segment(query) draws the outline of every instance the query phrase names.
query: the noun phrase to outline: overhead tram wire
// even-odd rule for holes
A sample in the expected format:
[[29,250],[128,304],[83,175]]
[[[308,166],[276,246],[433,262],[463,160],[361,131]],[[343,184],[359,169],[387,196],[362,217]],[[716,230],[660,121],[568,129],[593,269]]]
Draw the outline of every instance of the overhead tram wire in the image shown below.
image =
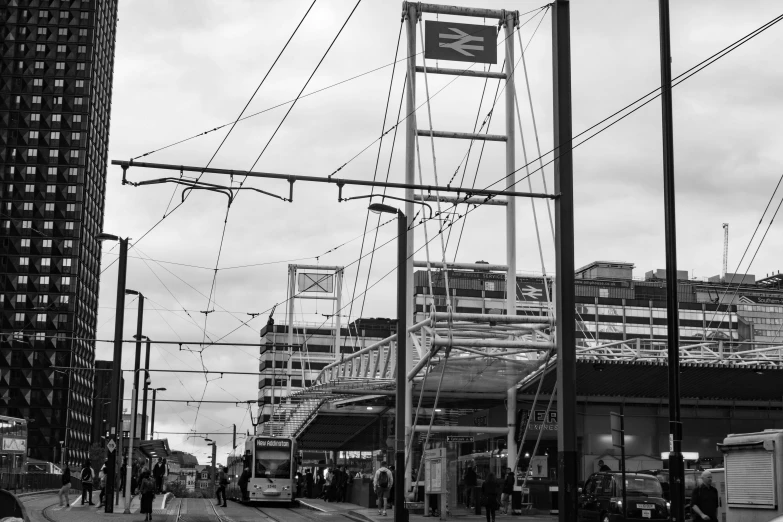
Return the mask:
[[[714,54],[675,78],[678,82],[674,83],[673,86],[678,85],[692,76],[747,42],[773,25],[779,22],[783,17],[782,15],[767,23]],[[603,122],[610,120],[615,115],[622,113],[624,109],[621,109],[608,117],[580,133],[576,136],[581,136],[598,126]],[[589,139],[602,132],[631,114],[642,107],[638,107],[631,112],[614,121],[611,125],[599,130],[588,138]],[[482,205],[482,203],[478,203],[472,208],[466,211],[466,215]],[[629,104],[626,108],[631,107],[639,101],[645,99],[649,94],[640,98],[636,102]],[[504,180],[505,177],[488,186],[490,187]],[[381,248],[396,238],[392,238],[391,240],[383,244]],[[654,100],[658,96],[644,103],[646,104]],[[524,165],[516,170],[518,171],[526,167]],[[586,139],[575,146],[585,143]],[[523,176],[517,183],[525,179]],[[656,89],[651,92],[656,92],[661,89]],[[554,149],[546,153],[548,154],[554,151]],[[271,308],[262,313],[268,312]],[[545,164],[546,165],[552,162],[551,161]],[[535,169],[531,174],[536,171]]]
[[[357,2],[310,75],[303,86],[293,103],[292,103],[261,151],[249,170],[253,170],[267,149],[290,114],[309,83],[315,75],[318,70],[360,4],[362,0],[357,0]],[[232,202],[230,200],[227,206],[214,273],[207,306],[208,311],[210,301],[217,282],[218,269],[223,246]],[[247,180],[247,175],[240,183],[234,200],[241,194],[240,190]],[[208,317],[205,313],[205,330]]]
[[[241,118],[273,69],[299,29],[307,16],[315,4],[317,0],[313,0],[311,4],[287,41],[264,76],[254,92],[238,116],[234,121],[205,168],[210,166],[230,134]],[[189,194],[183,194],[183,200],[173,208],[171,212],[167,212],[173,198],[176,193],[177,187],[175,187],[174,191],[165,211],[162,218],[158,221],[130,246],[135,248],[135,244],[142,240],[170,215],[183,205]],[[196,182],[203,176],[203,172],[197,177]],[[113,261],[109,266],[113,265]]]
[[[555,152],[561,148],[567,148],[566,152],[559,154],[554,158],[515,182],[513,186],[550,164],[556,159],[590,140],[613,126],[661,96],[661,86],[653,90],[572,137],[571,141],[550,150],[541,156],[515,170],[487,187],[487,190],[544,157]],[[729,45],[672,79],[672,88],[678,85],[719,60],[765,31],[782,20],[783,15],[780,15]],[[572,144],[576,139],[605,123],[650,96],[651,98],[632,110],[597,131],[578,143]]]
[[[378,141],[380,140],[382,136],[380,136],[371,143],[364,148],[330,174],[328,177],[330,177],[337,173],[371,147]],[[129,246],[132,248],[150,233],[164,220],[168,217],[171,213],[165,215],[149,229],[135,242]],[[434,100],[434,98],[458,79],[463,76],[462,74],[454,76],[456,77],[448,82],[445,86],[440,89],[429,98]],[[403,119],[399,120],[393,127],[386,130],[383,134],[386,134],[396,129],[397,126],[408,118],[411,117],[412,113],[407,115]],[[533,13],[540,11],[547,8],[546,5],[522,14],[526,14]],[[107,266],[101,271],[101,274],[113,265],[118,260],[114,260]],[[475,64],[474,62],[463,71],[468,72]],[[422,104],[415,108],[415,111],[419,109],[424,105]],[[505,42],[505,38],[497,45],[499,46]],[[300,99],[305,96],[301,96],[296,99]],[[294,103],[292,101],[285,103]],[[405,58],[399,61],[407,59]],[[144,155],[152,154],[148,153]],[[175,209],[179,207],[179,204]]]
[[[781,199],[754,253],[746,268],[742,278],[737,282],[734,292],[728,302],[730,304],[733,302],[745,277],[748,273],[782,205],[783,205],[783,196]],[[748,243],[740,261],[737,266],[735,273],[739,271],[740,267],[765,216],[778,190],[783,179],[782,174],[755,229]],[[727,311],[721,315],[721,319],[716,328],[720,328],[727,315]],[[718,304],[719,306],[723,304],[723,300],[726,294],[725,291]],[[711,326],[713,320],[712,318],[707,326],[707,331]],[[731,282],[727,288],[731,288]]]
[[[394,65],[399,62],[406,61],[409,57],[406,56],[398,60],[383,65],[311,92],[301,95],[299,99],[306,98],[373,73]],[[136,160],[203,136],[222,129],[226,127],[234,124],[234,122],[229,122],[207,130],[139,155],[131,158]],[[295,98],[286,101],[240,118],[239,122],[249,119],[294,102]],[[539,11],[548,6],[544,6],[519,14],[522,16]],[[422,51],[412,56],[416,56],[423,53]]]
[[[386,128],[386,124],[394,81],[396,70],[396,65],[399,52],[402,31],[404,24],[404,20],[401,20],[395,47],[394,64],[390,77],[389,86],[381,127],[381,133]],[[370,210],[367,208],[366,213],[364,227],[360,249],[360,258],[364,251],[365,242],[370,215]],[[383,144],[383,138],[381,138],[378,148],[373,175],[373,182],[376,181]],[[355,296],[361,267],[361,260],[357,266],[355,279],[353,287],[353,296]],[[353,299],[348,315],[349,335],[350,333],[350,318],[352,314],[353,306]],[[374,187],[371,193],[374,193]],[[346,342],[344,338],[343,344]],[[380,214],[378,218],[380,221]]]

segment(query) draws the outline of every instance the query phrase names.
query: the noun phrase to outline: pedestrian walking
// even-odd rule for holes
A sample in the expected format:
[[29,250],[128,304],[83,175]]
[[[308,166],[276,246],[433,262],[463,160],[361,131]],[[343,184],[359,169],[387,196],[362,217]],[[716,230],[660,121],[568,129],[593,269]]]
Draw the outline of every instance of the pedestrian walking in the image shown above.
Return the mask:
[[248,485],[250,477],[250,468],[246,465],[239,479],[238,483],[241,493],[242,501],[246,501],[248,496]]
[[99,471],[99,486],[100,490],[98,510],[99,509],[104,506],[106,501],[106,464],[104,463]]
[[352,481],[351,476],[346,467],[344,465],[341,469],[340,483],[339,484],[338,502],[346,502],[348,488]]
[[513,489],[514,485],[514,474],[511,468],[507,468],[506,473],[505,479],[503,484],[501,500],[503,509],[501,511],[502,514],[509,515],[509,506],[512,502]]
[[94,473],[89,460],[86,460],[81,471],[82,491],[83,491],[81,504],[84,505],[87,500],[89,505],[94,505],[92,499],[93,483],[95,478]]
[[150,472],[145,469],[142,474],[139,486],[139,490],[141,498],[140,503],[140,513],[145,514],[145,521],[152,520],[153,501],[155,496],[155,481],[150,477]]
[[486,512],[486,518],[487,522],[495,522],[496,512],[498,508],[498,498],[499,488],[494,473],[489,473],[489,474],[481,487],[482,498]]
[[[387,498],[387,503],[390,508],[394,508],[395,504],[395,490],[390,487]],[[394,465],[388,467],[395,479],[396,480],[400,478],[396,476],[396,469]]]
[[383,461],[380,468],[375,472],[373,483],[377,501],[379,515],[386,516],[387,512],[386,511],[389,492],[392,488],[394,481],[392,472],[387,467],[387,462]]
[[465,488],[465,502],[466,508],[470,508],[474,497],[474,490],[477,485],[477,476],[472,466],[468,465],[464,473],[463,479]]
[[163,459],[159,457],[156,463],[153,468],[152,475],[154,479],[155,485],[155,490],[156,494],[161,494],[162,490],[163,477],[165,473],[165,464],[163,463]]
[[[61,480],[61,487],[58,494],[58,500],[61,507],[65,506],[66,507],[70,506],[69,495],[71,484],[71,475],[70,468],[66,465],[64,470],[62,471]],[[64,498],[64,504],[62,503]]]
[[120,491],[123,497],[125,496],[126,479],[127,467],[127,458],[123,458],[122,464],[120,468]]
[[691,508],[694,520],[700,519],[707,522],[718,522],[717,511],[719,501],[717,489],[712,484],[712,475],[710,471],[704,471],[701,475],[702,483],[698,485],[693,489],[691,499]]
[[226,488],[229,482],[227,471],[226,467],[222,467],[219,472],[217,477],[218,485],[216,490],[216,494],[218,505],[221,505],[221,495],[222,497],[222,507],[227,507],[226,498]]
[[130,491],[132,496],[136,494],[138,486],[138,479],[140,472],[138,464],[134,458],[131,464],[131,487]]
[[314,480],[312,470],[308,468],[305,474],[305,498],[312,498],[313,492]]

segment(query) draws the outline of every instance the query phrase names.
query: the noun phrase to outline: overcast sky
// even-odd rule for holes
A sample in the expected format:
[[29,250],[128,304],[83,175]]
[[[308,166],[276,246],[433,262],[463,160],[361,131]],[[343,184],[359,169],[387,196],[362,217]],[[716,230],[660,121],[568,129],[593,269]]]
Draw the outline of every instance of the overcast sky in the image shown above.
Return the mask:
[[[181,341],[219,340],[255,344],[272,306],[286,299],[287,262],[347,265],[343,295],[353,296],[368,199],[339,203],[335,186],[296,183],[293,204],[249,191],[240,194],[231,206],[214,286],[213,280],[228,198],[213,192],[195,192],[129,252],[128,286],[147,296],[143,333],[154,340]],[[312,1],[120,1],[109,158],[127,160],[232,121],[240,113]],[[783,170],[780,164],[783,68],[778,59],[783,26],[776,25],[674,89],[674,126],[677,203],[678,267],[699,278],[721,273],[724,223],[730,223],[729,272],[734,272]],[[657,100],[574,150],[576,267],[600,258],[636,263],[635,277],[665,266],[660,104]],[[573,129],[577,134],[660,85],[657,1],[572,1]],[[254,170],[326,177],[380,137],[390,85],[391,97],[386,130],[396,121],[404,78],[404,61],[393,74],[390,66],[299,101],[257,164]],[[672,73],[674,77],[780,14],[779,1],[695,0],[671,3]],[[394,61],[402,2],[363,0],[305,91],[312,92]],[[249,115],[295,98],[355,4],[355,0],[319,0],[247,110]],[[120,167],[109,167],[104,231],[138,240],[183,199],[173,184],[122,187]],[[428,76],[432,107],[433,128],[469,132],[488,115],[499,81],[488,81],[482,105],[483,79]],[[551,15],[535,11],[521,17],[530,86],[542,152],[552,149]],[[449,261],[505,263],[505,223],[502,207],[483,207],[456,223],[446,250]],[[217,431],[219,461],[231,450],[231,424],[253,431],[246,407],[215,404],[195,405],[158,403],[156,431]],[[211,377],[207,385],[202,374],[154,373],[153,386],[168,388],[158,398],[246,401],[258,397],[257,376]],[[284,105],[237,124],[211,165],[244,170],[251,168],[290,105]],[[404,181],[402,133],[390,162],[393,132],[385,137],[376,173],[377,142],[342,169],[337,176],[367,180],[377,178]],[[139,161],[206,166],[229,127],[149,155]],[[462,183],[484,187],[504,177],[503,144],[473,145]],[[256,371],[259,348],[214,346],[203,351],[203,364],[210,370]],[[518,270],[541,273],[530,201],[518,200]],[[460,184],[469,142],[435,141],[438,182]],[[117,263],[102,274],[98,338],[113,338]],[[369,290],[363,312],[364,317],[395,317],[394,272]],[[172,345],[154,345],[151,366],[156,369],[201,370],[200,356]],[[759,277],[781,268],[780,227],[774,223],[749,271]],[[521,68],[517,88],[529,161],[538,156]],[[394,241],[377,252],[368,278],[370,286],[395,267]],[[553,243],[544,203],[537,202],[546,271],[554,272]],[[542,5],[534,0],[496,2],[450,0],[454,4],[531,11]],[[297,307],[297,319],[320,324],[333,309],[323,302]],[[169,433],[171,448],[193,452],[206,463],[205,442]],[[351,320],[360,314],[370,258],[362,261]],[[252,178],[244,185],[287,196],[288,184]],[[435,183],[429,140],[421,139],[424,183]],[[131,181],[178,176],[178,172],[130,169]],[[500,94],[489,132],[503,135],[504,97]],[[128,296],[124,338],[135,332],[137,302]],[[770,210],[739,271],[744,272],[769,219]],[[395,237],[393,224],[379,229],[378,245]],[[105,245],[103,268],[116,260],[117,249]],[[98,343],[97,358],[111,359],[111,343]],[[364,252],[374,242],[377,217],[372,216]],[[431,242],[430,259],[442,259],[440,240]],[[126,345],[122,367],[133,366],[133,348]],[[418,74],[417,99],[425,100],[424,76]],[[540,172],[531,176],[533,190],[543,191]],[[419,128],[428,127],[425,106],[417,114]],[[228,184],[226,177],[205,175],[203,181]],[[343,195],[362,195],[370,191],[350,186]],[[544,169],[549,189],[554,186],[551,165]],[[442,67],[466,67],[465,63],[439,62]],[[274,313],[277,323],[285,319],[282,306]],[[484,24],[482,19],[439,19]],[[421,225],[416,234],[417,246],[425,239]],[[518,142],[517,165],[524,164]]]

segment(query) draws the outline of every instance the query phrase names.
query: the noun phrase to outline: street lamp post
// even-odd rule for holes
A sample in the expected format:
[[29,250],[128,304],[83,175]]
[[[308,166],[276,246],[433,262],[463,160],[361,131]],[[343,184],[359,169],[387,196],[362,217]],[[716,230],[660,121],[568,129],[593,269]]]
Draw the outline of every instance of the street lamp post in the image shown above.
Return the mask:
[[128,463],[126,467],[125,503],[124,514],[130,514],[130,502],[133,460],[133,445],[136,428],[136,417],[137,413],[136,406],[136,401],[138,394],[138,374],[141,370],[146,372],[146,383],[149,384],[149,373],[144,369],[134,369],[134,386],[132,392],[132,404],[130,428],[128,447]]
[[150,435],[150,439],[154,439],[154,429],[155,415],[156,395],[157,391],[166,391],[166,387],[160,387],[158,388],[152,388],[152,407],[151,416]]
[[99,241],[108,240],[119,241],[120,247],[117,288],[114,343],[112,373],[110,412],[110,430],[106,445],[108,457],[106,484],[106,498],[105,513],[114,513],[114,497],[116,470],[116,453],[118,437],[118,420],[121,409],[119,401],[121,378],[122,341],[124,322],[125,292],[128,242],[128,238],[120,238],[110,234],[100,233],[96,237]]
[[[138,302],[137,323],[137,330],[134,336],[136,343],[134,366],[134,389],[138,389],[139,383],[138,371],[140,367],[141,355],[141,348],[142,340],[147,338],[142,335],[143,323],[144,302],[145,298],[142,293],[134,290],[126,289],[125,293],[128,295],[137,295],[139,300]],[[132,410],[134,413],[138,411],[138,395],[132,399]]]
[[[142,398],[142,429],[141,436],[142,440],[146,440],[148,426],[147,421],[147,411],[148,393],[149,387],[147,382],[145,381]],[[146,336],[146,344],[145,369],[149,370],[150,357],[151,339]]]
[[210,443],[207,445],[212,447],[212,457],[211,455],[212,463],[210,472],[211,494],[213,498],[216,493],[216,486],[215,482],[216,474],[216,467],[215,469],[216,461],[216,443],[210,439],[204,439]]
[[397,361],[395,418],[395,464],[396,476],[394,482],[394,496],[395,500],[394,517],[394,522],[406,522],[404,503],[405,486],[405,419],[407,364],[406,366],[407,338],[406,265],[407,257],[406,252],[407,218],[402,211],[391,206],[379,203],[369,205],[369,210],[378,213],[387,213],[396,214],[398,219],[398,234],[397,238],[398,250],[397,273]]

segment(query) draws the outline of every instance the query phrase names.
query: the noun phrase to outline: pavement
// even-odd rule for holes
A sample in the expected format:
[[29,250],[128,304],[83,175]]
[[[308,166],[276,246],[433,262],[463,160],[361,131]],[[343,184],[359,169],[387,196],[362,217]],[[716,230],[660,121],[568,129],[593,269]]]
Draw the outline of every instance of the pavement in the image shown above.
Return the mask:
[[[26,495],[20,498],[26,509],[28,517],[31,522],[89,522],[103,520],[110,518],[129,518],[133,516],[134,520],[139,520],[139,514],[140,504],[138,496],[133,497],[130,506],[130,514],[124,514],[124,499],[120,496],[120,503],[114,507],[114,513],[108,515],[103,507],[98,510],[98,493],[94,491],[93,498],[95,505],[81,504],[81,495],[79,491],[73,490],[69,496],[70,504],[66,506],[60,506],[57,492],[43,492],[39,494]],[[168,515],[173,506],[171,495],[157,495],[153,504],[153,519],[157,514],[162,521],[161,515]]]
[[[357,522],[393,522],[393,509],[387,509],[387,516],[379,515],[377,508],[369,509],[365,507],[349,503],[333,503],[318,499],[298,499],[301,506],[325,513],[339,513]],[[474,515],[473,509],[469,511],[462,506],[457,506],[446,516],[441,516],[440,520],[453,519],[468,522],[486,522],[486,514],[482,511],[482,515]],[[521,515],[503,515],[497,512],[496,519],[501,521],[506,520],[516,522],[522,522],[543,521],[550,522],[559,520],[556,515],[532,513]],[[409,518],[411,522],[429,522],[437,519],[434,517],[415,514],[411,514]]]

